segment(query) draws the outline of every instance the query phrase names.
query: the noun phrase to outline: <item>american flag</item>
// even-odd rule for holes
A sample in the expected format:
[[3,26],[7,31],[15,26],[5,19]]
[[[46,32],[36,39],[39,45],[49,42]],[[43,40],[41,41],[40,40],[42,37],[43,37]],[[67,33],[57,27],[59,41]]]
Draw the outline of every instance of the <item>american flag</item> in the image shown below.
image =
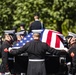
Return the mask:
[[[62,34],[56,31],[47,29],[43,29],[45,30],[42,30],[41,34],[41,38],[39,39],[43,42],[46,42],[50,47],[57,48],[64,48],[63,41],[64,39]],[[33,33],[29,33],[28,35],[24,37],[21,41],[17,42],[13,47],[13,48],[15,47],[19,48],[17,47],[21,47],[27,43],[25,42],[31,42],[29,41],[33,40],[33,36],[32,38]]]

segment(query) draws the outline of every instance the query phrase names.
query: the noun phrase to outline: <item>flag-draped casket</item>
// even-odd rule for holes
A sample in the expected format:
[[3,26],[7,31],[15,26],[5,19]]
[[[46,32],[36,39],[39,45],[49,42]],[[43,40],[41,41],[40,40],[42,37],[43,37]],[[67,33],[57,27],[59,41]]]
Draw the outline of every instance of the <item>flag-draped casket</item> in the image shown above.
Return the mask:
[[[64,38],[62,34],[56,31],[52,30],[51,30],[46,29],[42,30],[41,34],[41,38],[40,39],[42,42],[46,42],[50,47],[57,48],[64,48],[63,42],[64,40]],[[20,41],[13,46],[14,47],[21,47],[27,43],[25,42],[28,42],[32,40],[33,40],[33,36],[32,38],[33,33],[31,33],[26,36]]]
[[[42,30],[41,34],[41,38],[39,39],[43,42],[46,42],[50,47],[57,48],[64,48],[63,42],[64,40],[64,38],[62,34],[56,31],[52,30],[51,30],[46,29]],[[26,72],[27,68],[27,64],[28,60],[27,61],[28,56],[27,53],[24,53],[15,57],[15,66],[14,70],[17,72]],[[47,73],[53,72],[57,72],[59,70],[56,68],[59,68],[59,57],[57,56],[52,56],[54,57],[50,56],[52,55],[46,54],[46,67]],[[27,43],[25,42],[28,42],[32,40],[33,40],[33,36],[32,38],[33,33],[29,33],[28,35],[24,37],[21,41],[17,42],[12,48],[17,48],[21,47]]]

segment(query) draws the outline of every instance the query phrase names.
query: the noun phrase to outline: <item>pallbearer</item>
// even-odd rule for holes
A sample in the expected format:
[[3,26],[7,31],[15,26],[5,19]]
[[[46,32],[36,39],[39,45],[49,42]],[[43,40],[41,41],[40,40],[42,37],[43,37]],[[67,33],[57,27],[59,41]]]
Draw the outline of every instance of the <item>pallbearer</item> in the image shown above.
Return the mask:
[[12,46],[12,40],[13,40],[12,36],[14,31],[12,30],[5,30],[4,33],[3,42],[1,48],[2,52],[1,50],[2,57],[1,70],[1,71],[3,74],[10,73],[8,74],[13,73],[13,56],[10,54],[3,51],[6,49],[7,47],[7,49]]
[[27,75],[46,75],[45,62],[45,56],[47,51],[51,53],[49,54],[53,54],[57,55],[63,52],[65,53],[65,51],[63,50],[57,50],[49,46],[47,46],[49,45],[40,41],[40,32],[41,34],[42,30],[33,30],[33,36],[34,40],[27,43],[22,47],[16,50],[14,50],[11,48],[10,47],[8,51],[6,48],[5,52],[10,52],[12,54],[20,54],[26,52],[28,53],[28,64]]

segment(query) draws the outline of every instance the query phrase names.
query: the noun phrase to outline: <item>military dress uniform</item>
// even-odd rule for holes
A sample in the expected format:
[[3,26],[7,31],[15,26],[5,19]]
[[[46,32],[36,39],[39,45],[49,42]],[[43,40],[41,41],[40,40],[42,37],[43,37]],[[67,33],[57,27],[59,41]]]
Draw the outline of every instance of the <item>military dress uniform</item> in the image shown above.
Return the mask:
[[39,40],[34,40],[32,41],[31,41],[25,44],[23,47],[16,50],[11,50],[10,53],[13,54],[20,54],[26,52],[28,53],[28,64],[27,75],[46,75],[45,61],[45,56],[47,51],[51,53],[49,54],[56,54],[54,55],[61,53],[62,51],[61,50],[57,50],[48,46],[48,44],[44,43]]
[[[14,32],[14,30],[5,30],[4,33],[5,38],[4,36],[5,41],[4,39],[1,46],[1,52],[2,60],[1,67],[1,71],[2,73],[11,72],[12,74],[13,66],[13,58],[14,56],[9,53],[4,52],[5,49],[7,48],[7,49],[12,46],[12,40],[13,40],[11,36]],[[5,39],[6,38],[8,39]],[[9,38],[10,38],[10,39],[9,40]]]
[[1,68],[2,66],[1,71],[2,73],[9,72],[9,66],[8,59],[8,55],[9,53],[4,52],[4,49],[7,48],[11,47],[11,45],[8,41],[4,41],[2,44],[2,61]]
[[19,32],[25,32],[21,35],[26,36],[27,34],[27,33],[25,29],[25,23],[21,23],[20,26],[21,27],[23,28],[19,30],[21,31]]
[[33,31],[31,30],[42,29],[41,22],[39,20],[35,20],[37,21],[32,22],[29,28],[29,33]]
[[[26,73],[25,69],[26,71],[26,64],[24,67],[24,65],[27,60],[24,60],[24,58],[25,56],[22,54],[18,55],[15,56],[15,60],[14,67],[15,65],[14,69],[15,73],[19,75],[19,74]],[[20,37],[24,35],[24,31],[22,31],[14,33],[16,34],[17,40],[12,44],[14,45],[19,42],[22,38],[23,37]],[[25,58],[25,59],[26,59],[27,58]]]
[[[36,18],[38,19],[34,19],[36,20],[30,24],[28,33],[32,32],[32,30],[36,30],[43,29],[45,28],[43,23],[39,21],[39,18]],[[34,16],[34,17],[37,16],[39,17],[39,13],[35,13]]]
[[74,53],[74,56],[72,58],[72,62],[71,69],[71,73],[74,75],[76,74],[76,43],[74,43],[69,49],[69,53],[71,56],[71,53]]

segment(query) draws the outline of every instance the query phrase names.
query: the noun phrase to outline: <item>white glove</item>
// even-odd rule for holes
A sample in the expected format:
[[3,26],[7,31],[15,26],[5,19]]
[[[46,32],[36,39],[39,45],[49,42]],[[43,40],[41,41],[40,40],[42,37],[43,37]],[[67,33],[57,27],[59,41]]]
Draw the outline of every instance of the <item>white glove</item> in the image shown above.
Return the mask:
[[12,47],[9,47],[8,49],[9,53],[12,49]]
[[64,51],[68,52],[68,49],[65,47],[63,48],[57,48],[55,49],[62,50],[66,50]]
[[68,50],[66,47],[62,49],[65,50],[67,53],[68,51]]

